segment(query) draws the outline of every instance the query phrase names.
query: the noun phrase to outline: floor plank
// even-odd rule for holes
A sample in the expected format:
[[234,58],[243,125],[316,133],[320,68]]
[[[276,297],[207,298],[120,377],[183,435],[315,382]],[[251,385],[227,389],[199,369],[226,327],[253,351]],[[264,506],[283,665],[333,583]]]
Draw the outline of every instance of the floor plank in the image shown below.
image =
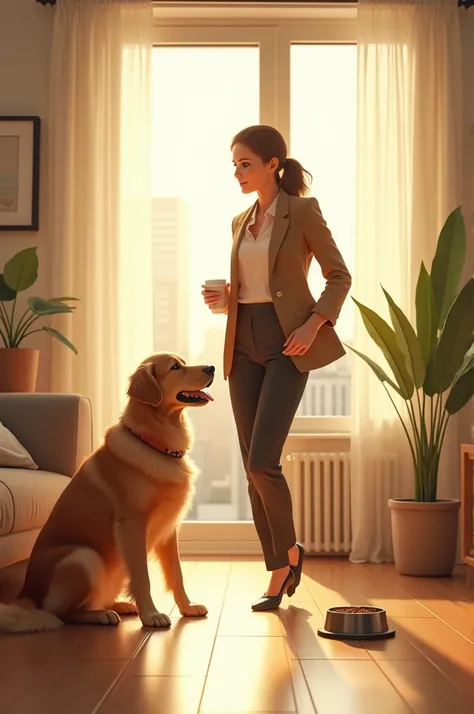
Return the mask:
[[2,714],[9,712],[15,707],[17,703],[24,700],[27,694],[26,682],[31,692],[43,691],[44,683],[56,680],[56,672],[62,662],[72,661],[71,653],[77,641],[77,631],[73,628],[63,628],[58,631],[48,633],[13,635],[0,635],[0,701]]
[[293,690],[291,670],[286,653],[284,639],[275,637],[217,637],[211,664],[204,689],[200,712],[208,713],[260,711],[273,712],[297,712]]
[[120,675],[124,666],[124,662],[117,660],[75,660],[71,658],[57,664],[54,673],[50,670],[49,675],[33,685],[25,678],[22,685],[24,690],[28,687],[29,691],[9,710],[9,714],[37,714],[41,712],[50,714],[64,712],[71,714],[83,714],[87,712],[93,712],[97,704],[107,693]]
[[382,714],[412,714],[412,710],[404,700],[400,694],[386,677],[374,661],[351,660],[311,661],[302,661],[303,670],[306,677],[315,706],[317,714]]
[[76,639],[71,652],[71,657],[82,659],[102,660],[109,659],[130,660],[150,635],[149,629],[141,627],[137,616],[123,616],[119,627],[88,627],[74,626],[76,633]]
[[433,664],[425,659],[420,661],[385,661],[377,663],[388,680],[392,682],[401,695],[413,710],[414,714],[472,714],[472,703],[465,700],[459,690],[445,677],[439,671]]
[[197,714],[204,684],[204,677],[188,676],[129,676],[125,675],[107,699],[97,710],[97,714],[116,714],[120,712],[132,714]]
[[394,618],[398,630],[421,651],[425,658],[432,662],[452,681],[460,688],[474,696],[474,645],[465,639],[458,633],[443,622],[435,618],[431,619],[421,618],[408,618],[398,619]]
[[177,618],[171,618],[171,628],[167,630],[159,630],[152,632],[147,641],[146,646],[141,649],[130,664],[130,675],[169,676],[206,676],[218,626],[218,620],[214,618],[193,619]]
[[474,643],[474,594],[455,587],[455,582],[446,579],[433,582],[426,578],[406,578],[401,578],[401,583],[408,596],[414,599],[430,612],[434,616],[447,624],[472,643]]

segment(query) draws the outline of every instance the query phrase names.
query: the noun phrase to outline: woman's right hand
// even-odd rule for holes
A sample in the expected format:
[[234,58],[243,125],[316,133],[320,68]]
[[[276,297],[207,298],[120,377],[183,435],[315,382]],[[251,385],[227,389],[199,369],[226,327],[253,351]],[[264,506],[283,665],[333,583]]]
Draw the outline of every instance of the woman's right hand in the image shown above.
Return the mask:
[[[201,293],[204,299],[205,304],[211,309],[221,300],[221,292],[213,290],[205,285],[201,285],[203,289]],[[230,284],[228,282],[225,287],[226,291],[226,305],[229,301],[230,288]]]

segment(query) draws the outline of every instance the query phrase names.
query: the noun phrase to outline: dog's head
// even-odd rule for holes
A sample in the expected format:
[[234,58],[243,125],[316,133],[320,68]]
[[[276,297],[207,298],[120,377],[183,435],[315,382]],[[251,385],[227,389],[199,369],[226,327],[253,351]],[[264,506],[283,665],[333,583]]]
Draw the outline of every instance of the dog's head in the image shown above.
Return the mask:
[[180,356],[169,353],[157,353],[143,361],[131,377],[127,394],[130,398],[153,407],[184,408],[188,406],[204,406],[213,398],[204,390],[212,384],[214,378],[215,368],[209,365],[189,366]]

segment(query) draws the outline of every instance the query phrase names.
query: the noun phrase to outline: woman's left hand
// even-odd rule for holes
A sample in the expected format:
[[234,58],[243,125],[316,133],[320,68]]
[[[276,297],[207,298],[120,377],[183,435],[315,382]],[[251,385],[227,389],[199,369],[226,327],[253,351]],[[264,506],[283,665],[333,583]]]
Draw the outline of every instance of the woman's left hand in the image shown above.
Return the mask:
[[309,319],[303,325],[292,332],[287,339],[284,345],[283,354],[289,356],[300,356],[305,354],[312,345],[321,326],[326,322],[326,318],[314,312]]

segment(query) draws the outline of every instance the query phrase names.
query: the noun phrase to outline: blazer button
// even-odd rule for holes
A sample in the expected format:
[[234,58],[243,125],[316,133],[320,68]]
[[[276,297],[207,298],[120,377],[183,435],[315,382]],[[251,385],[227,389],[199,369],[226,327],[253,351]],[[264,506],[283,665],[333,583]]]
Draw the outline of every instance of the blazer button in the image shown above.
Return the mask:
[[283,295],[284,294],[280,291],[277,291],[276,293],[276,297],[281,298]]

